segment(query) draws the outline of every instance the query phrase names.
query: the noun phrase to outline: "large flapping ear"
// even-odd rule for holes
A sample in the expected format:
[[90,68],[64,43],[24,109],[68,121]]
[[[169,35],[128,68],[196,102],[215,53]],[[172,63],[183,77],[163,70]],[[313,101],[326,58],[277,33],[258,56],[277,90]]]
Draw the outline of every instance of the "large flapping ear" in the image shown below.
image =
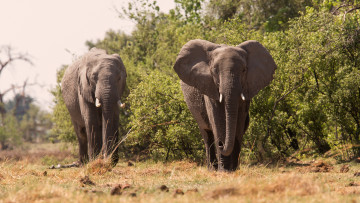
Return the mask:
[[188,42],[183,46],[179,53],[173,68],[183,82],[198,89],[201,93],[206,95],[218,101],[219,97],[218,89],[215,83],[210,71],[211,55],[211,51],[212,51],[220,46],[205,40],[196,39]]
[[247,53],[247,83],[248,89],[246,99],[250,99],[255,96],[258,92],[269,84],[273,78],[273,75],[277,67],[272,57],[268,51],[258,42],[254,40],[250,40],[242,43],[237,47],[244,49]]
[[91,103],[95,103],[94,94],[93,88],[92,87],[90,81],[91,68],[87,65],[89,64],[82,64],[79,66],[78,79],[78,86],[80,94],[85,100]]

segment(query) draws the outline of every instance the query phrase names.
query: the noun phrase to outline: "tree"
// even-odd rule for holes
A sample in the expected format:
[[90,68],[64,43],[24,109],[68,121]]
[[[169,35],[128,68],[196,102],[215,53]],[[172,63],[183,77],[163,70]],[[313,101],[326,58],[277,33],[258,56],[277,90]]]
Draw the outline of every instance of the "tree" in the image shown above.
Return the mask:
[[5,114],[4,116],[0,117],[0,150],[10,149],[21,144],[22,142],[19,128],[18,127],[18,123],[15,117],[11,114]]
[[[14,52],[12,47],[10,46],[1,46],[0,49],[0,77],[2,72],[2,71],[11,64],[15,62],[16,61],[24,61],[30,64],[32,64],[32,63],[28,54],[26,54],[19,52]],[[6,111],[4,107],[4,103],[3,99],[5,95],[6,94],[10,91],[15,89],[15,87],[13,84],[12,87],[2,92],[0,92],[0,113],[3,117],[6,112]],[[26,85],[26,83],[25,81],[24,86],[24,90]]]

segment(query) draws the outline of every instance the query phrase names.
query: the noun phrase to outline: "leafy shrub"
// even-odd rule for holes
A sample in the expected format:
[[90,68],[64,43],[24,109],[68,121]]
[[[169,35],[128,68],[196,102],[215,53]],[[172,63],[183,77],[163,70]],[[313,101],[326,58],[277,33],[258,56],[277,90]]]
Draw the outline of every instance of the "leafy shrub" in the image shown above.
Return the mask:
[[54,98],[55,105],[53,109],[52,120],[54,125],[51,131],[52,138],[52,141],[61,140],[66,142],[70,142],[75,143],[77,139],[76,136],[71,120],[71,118],[67,108],[64,102],[61,92],[61,86],[60,86],[62,78],[67,67],[68,66],[63,66],[62,68],[57,71],[57,86],[50,92],[53,94]]
[[15,116],[11,113],[7,113],[2,116],[0,116],[0,150],[2,150],[10,148],[10,149],[15,146],[18,146],[22,144],[21,133],[18,127],[20,125],[19,124]]
[[126,141],[126,145],[133,154],[138,154],[143,157],[150,157],[156,160],[168,160],[181,159],[185,158],[199,161],[203,158],[204,152],[202,139],[197,125],[188,109],[184,100],[178,79],[176,79],[159,71],[152,71],[130,94],[128,100],[131,107],[131,113],[129,125],[131,131]]

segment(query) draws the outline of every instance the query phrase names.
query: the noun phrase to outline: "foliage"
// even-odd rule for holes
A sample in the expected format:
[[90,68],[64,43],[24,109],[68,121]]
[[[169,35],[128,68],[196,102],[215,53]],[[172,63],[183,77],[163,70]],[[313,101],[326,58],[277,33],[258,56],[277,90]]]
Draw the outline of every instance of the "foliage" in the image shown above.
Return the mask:
[[209,0],[207,7],[208,11],[207,16],[211,18],[215,18],[223,20],[240,19],[247,24],[250,28],[258,30],[269,31],[285,30],[288,26],[288,20],[295,17],[299,16],[299,11],[305,11],[305,7],[313,5],[311,0],[255,0],[257,1],[249,0],[240,0],[236,1],[230,0]]
[[203,144],[199,130],[190,113],[184,101],[181,89],[179,85],[179,80],[158,71],[154,71],[144,79],[131,93],[128,100],[130,104],[132,113],[129,124],[131,131],[126,141],[130,151],[136,154],[144,154],[156,160],[169,160],[186,158],[196,160],[202,160],[203,154]]
[[[130,117],[126,116],[125,110],[120,116],[121,122],[121,135],[125,135],[131,128],[131,132],[122,146],[122,152],[128,156],[136,155],[141,152],[156,160],[165,160],[180,159],[186,157],[198,160],[203,152],[197,151],[202,145],[196,123],[187,109],[182,97],[177,77],[172,68],[179,51],[187,41],[198,38],[230,45],[236,45],[246,40],[258,40],[269,50],[278,67],[274,75],[275,79],[253,99],[250,109],[250,126],[245,136],[242,149],[242,155],[259,161],[278,157],[301,156],[302,152],[309,151],[314,154],[325,154],[327,150],[346,149],[349,158],[360,156],[360,112],[359,68],[360,60],[360,10],[358,1],[323,0],[267,1],[260,0],[256,1],[242,0],[238,1],[198,0],[176,0],[177,6],[168,13],[160,13],[156,1],[142,0],[137,2],[132,0],[127,8],[123,8],[123,15],[133,20],[137,24],[130,36],[121,32],[109,31],[104,38],[94,42],[86,42],[90,49],[94,46],[106,49],[110,53],[118,53],[123,60],[128,73],[126,93],[123,100],[129,104],[127,108]],[[61,112],[67,109],[61,109],[61,98],[59,98],[54,113],[61,130],[57,132],[66,136],[67,126],[64,121],[70,121]],[[189,151],[185,143],[196,143],[189,148],[197,150]]]
[[10,113],[8,113],[0,117],[0,150],[2,150],[14,147],[19,145],[22,143],[21,134],[21,133],[18,127],[18,122],[15,116],[14,116]]
[[45,140],[47,140],[49,135],[47,130],[51,129],[52,125],[51,120],[51,114],[42,110],[37,106],[33,104],[30,104],[29,108],[26,113],[22,118],[20,122],[20,129],[22,133],[22,136],[25,141],[32,142],[37,142]]
[[174,0],[177,5],[177,9],[180,10],[180,8],[183,10],[185,18],[185,21],[190,22],[200,22],[201,20],[201,13],[202,2],[205,0]]
[[[307,13],[300,17],[290,21],[290,27],[287,31],[271,33],[264,37],[263,43],[271,52],[278,66],[274,82],[254,99],[251,109],[252,116],[258,121],[252,123],[249,132],[252,136],[256,134],[265,136],[261,139],[263,149],[267,145],[275,146],[276,151],[288,156],[296,151],[314,147],[318,152],[323,153],[338,145],[349,144],[358,145],[356,120],[359,114],[356,102],[360,102],[357,91],[359,87],[356,79],[358,68],[350,56],[360,54],[360,48],[351,49],[351,54],[346,53],[348,49],[343,49],[348,43],[347,24],[360,26],[357,22],[348,18],[345,23],[341,20],[343,16],[335,16],[325,10],[316,10],[308,7]],[[358,37],[357,28],[351,28],[351,38]],[[353,108],[345,110],[341,104],[344,104]],[[358,150],[353,148],[354,157],[358,155]],[[273,151],[275,148],[269,147],[267,151]],[[351,96],[345,93],[352,90]],[[264,102],[267,106],[264,112]],[[264,98],[269,98],[265,102]],[[339,111],[340,107],[344,111]],[[347,120],[346,125],[343,121]],[[260,126],[266,126],[261,129]],[[343,135],[342,139],[339,134]]]

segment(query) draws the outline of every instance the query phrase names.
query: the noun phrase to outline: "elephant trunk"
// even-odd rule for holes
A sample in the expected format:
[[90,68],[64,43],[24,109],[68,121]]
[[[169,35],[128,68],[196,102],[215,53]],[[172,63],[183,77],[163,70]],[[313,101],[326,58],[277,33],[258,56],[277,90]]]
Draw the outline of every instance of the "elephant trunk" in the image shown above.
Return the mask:
[[118,99],[113,97],[111,94],[112,90],[104,91],[102,95],[102,129],[103,151],[103,155],[106,156],[112,154],[118,141],[118,128],[119,118],[117,112],[119,111],[117,103]]
[[219,143],[219,145],[220,151],[223,156],[230,156],[234,148],[236,133],[238,114],[239,102],[239,97],[241,93],[241,89],[238,89],[239,85],[234,81],[233,80],[229,86],[224,91],[223,90],[225,99],[224,98],[225,106],[225,116],[226,124],[225,143]]

